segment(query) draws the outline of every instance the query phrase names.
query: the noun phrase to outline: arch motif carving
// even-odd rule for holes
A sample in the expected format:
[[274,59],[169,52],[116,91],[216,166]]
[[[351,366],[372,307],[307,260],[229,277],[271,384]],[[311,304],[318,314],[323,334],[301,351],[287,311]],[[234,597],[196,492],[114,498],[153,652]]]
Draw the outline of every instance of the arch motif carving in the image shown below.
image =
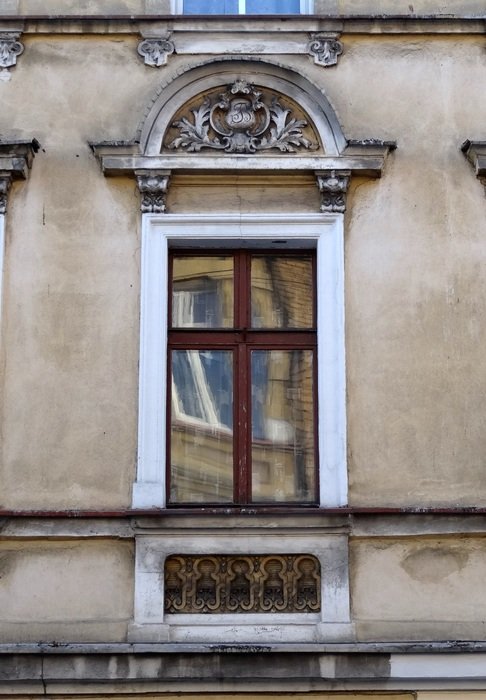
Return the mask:
[[136,177],[142,192],[142,212],[158,213],[166,211],[165,200],[170,174],[179,171],[247,171],[264,170],[282,174],[303,171],[315,173],[321,194],[321,211],[344,211],[346,190],[349,178],[354,175],[377,177],[381,175],[387,153],[395,148],[395,143],[371,139],[349,141],[345,138],[335,112],[323,91],[304,76],[287,67],[266,61],[238,57],[208,61],[183,72],[173,80],[162,85],[148,109],[134,140],[129,142],[111,142],[91,145],[106,175],[128,174]]

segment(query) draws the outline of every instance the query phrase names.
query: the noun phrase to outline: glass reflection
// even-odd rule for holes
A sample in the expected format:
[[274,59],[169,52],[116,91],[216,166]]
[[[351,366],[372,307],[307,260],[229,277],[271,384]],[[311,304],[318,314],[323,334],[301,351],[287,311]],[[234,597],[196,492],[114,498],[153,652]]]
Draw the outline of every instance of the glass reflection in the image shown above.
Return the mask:
[[311,350],[278,350],[258,351],[251,352],[252,392],[252,502],[313,502],[316,496],[314,440],[313,354]]
[[233,360],[231,351],[211,350],[175,350],[171,352],[172,364],[171,439],[171,489],[170,500],[174,503],[213,503],[232,502],[233,496]]
[[227,328],[233,326],[233,256],[173,256],[172,316],[172,328]]
[[251,328],[313,328],[313,272],[312,257],[308,255],[290,256],[269,254],[252,256],[251,267]]

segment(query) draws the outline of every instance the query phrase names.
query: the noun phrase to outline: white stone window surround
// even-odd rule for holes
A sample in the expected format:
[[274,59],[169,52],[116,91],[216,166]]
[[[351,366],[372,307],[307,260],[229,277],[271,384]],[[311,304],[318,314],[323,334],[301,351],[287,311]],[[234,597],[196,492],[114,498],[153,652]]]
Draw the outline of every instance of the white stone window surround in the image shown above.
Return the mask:
[[184,214],[142,214],[141,290],[141,328],[139,378],[139,403],[137,476],[133,488],[132,508],[137,509],[162,509],[166,507],[166,398],[167,368],[168,250],[171,245],[207,248],[211,246],[221,248],[241,243],[253,247],[274,245],[284,249],[283,240],[288,248],[315,247],[317,251],[318,403],[318,445],[320,500],[320,508],[344,506],[347,502],[345,389],[343,213],[301,214],[220,214],[206,215]]
[[[134,620],[129,629],[129,642],[151,642],[257,644],[284,642],[308,643],[324,641],[350,640],[354,628],[350,620],[348,554],[348,534],[341,532],[331,533],[324,528],[310,528],[306,531],[290,528],[279,528],[278,532],[269,532],[264,528],[220,528],[216,530],[192,527],[190,533],[175,529],[151,535],[136,535],[134,609]],[[174,554],[194,555],[221,554],[295,554],[310,553],[317,557],[321,566],[321,613],[292,613],[164,614],[164,567],[166,558]]]
[[[312,14],[314,10],[314,0],[300,0],[300,14]],[[171,0],[171,14],[183,14],[183,0]],[[238,0],[239,8],[238,14],[245,14],[245,6],[246,8],[245,0]]]

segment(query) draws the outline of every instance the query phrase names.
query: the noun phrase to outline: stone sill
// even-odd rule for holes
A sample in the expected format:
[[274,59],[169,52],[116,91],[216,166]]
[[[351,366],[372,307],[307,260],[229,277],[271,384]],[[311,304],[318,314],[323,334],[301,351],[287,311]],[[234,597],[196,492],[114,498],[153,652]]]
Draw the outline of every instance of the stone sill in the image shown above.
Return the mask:
[[244,32],[252,33],[305,35],[310,32],[384,35],[395,34],[484,34],[486,14],[457,16],[449,15],[427,15],[419,16],[397,15],[306,15],[282,17],[277,16],[235,18],[231,16],[216,18],[174,15],[60,15],[0,15],[0,31],[17,31],[23,34],[132,34],[146,36],[162,36],[168,33],[211,33],[218,32],[232,34]]

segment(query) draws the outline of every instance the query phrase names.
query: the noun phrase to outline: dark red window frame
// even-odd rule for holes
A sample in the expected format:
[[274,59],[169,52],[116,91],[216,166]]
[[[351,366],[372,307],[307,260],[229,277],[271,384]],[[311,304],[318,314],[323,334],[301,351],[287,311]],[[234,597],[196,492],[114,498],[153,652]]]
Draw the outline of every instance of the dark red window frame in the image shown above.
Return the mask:
[[[171,248],[169,252],[168,337],[168,358],[167,377],[171,376],[171,350],[230,350],[234,352],[234,368],[233,403],[234,461],[233,465],[234,483],[233,503],[215,503],[171,502],[171,461],[170,457],[171,415],[171,381],[167,383],[167,502],[169,508],[200,508],[204,506],[223,508],[230,506],[239,506],[287,508],[293,506],[306,507],[318,505],[319,483],[317,427],[317,343],[316,250],[259,249],[247,248],[238,249],[218,248],[202,251],[196,248]],[[313,355],[314,465],[315,472],[314,497],[313,501],[252,502],[251,465],[251,425],[250,416],[251,404],[250,357],[251,350],[311,350]],[[250,327],[251,319],[250,281],[252,255],[274,255],[279,253],[287,257],[312,256],[313,293],[312,304],[312,329],[255,329]],[[208,328],[196,329],[172,328],[172,299],[173,257],[210,257],[218,255],[233,256],[234,262],[234,327],[219,329]]]

